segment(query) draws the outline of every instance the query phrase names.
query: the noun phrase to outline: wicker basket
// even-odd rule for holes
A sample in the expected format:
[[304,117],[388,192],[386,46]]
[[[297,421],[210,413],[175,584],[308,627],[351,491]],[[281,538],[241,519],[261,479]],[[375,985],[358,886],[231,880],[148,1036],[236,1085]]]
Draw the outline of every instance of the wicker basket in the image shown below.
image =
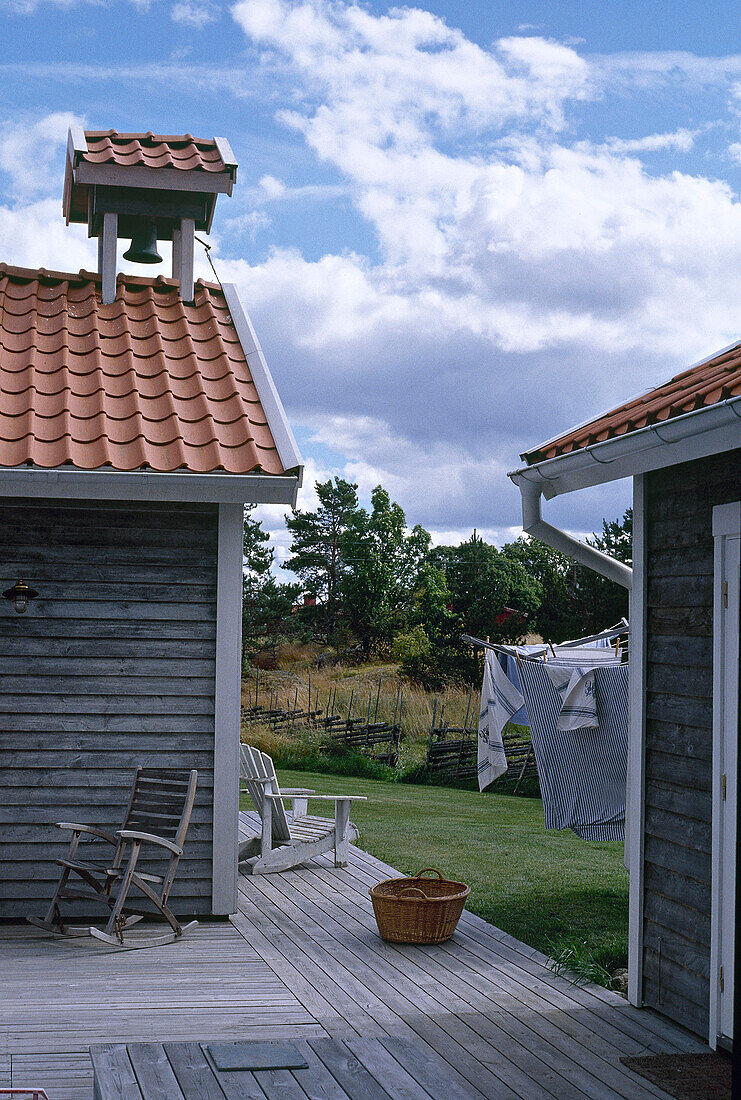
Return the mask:
[[[465,884],[444,879],[441,873],[433,868],[424,868],[413,877],[384,880],[371,888],[370,895],[380,935],[385,941],[401,943],[426,944],[440,943],[450,938],[455,930],[470,890]],[[428,872],[438,875],[437,879],[422,877]]]

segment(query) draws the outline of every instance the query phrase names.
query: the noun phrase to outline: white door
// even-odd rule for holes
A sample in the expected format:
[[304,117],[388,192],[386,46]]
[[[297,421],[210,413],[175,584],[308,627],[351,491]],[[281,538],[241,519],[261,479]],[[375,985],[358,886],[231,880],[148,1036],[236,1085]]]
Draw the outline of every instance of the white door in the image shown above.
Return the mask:
[[713,902],[711,952],[711,1045],[733,1038],[733,1029],[737,807],[737,769],[739,702],[739,613],[741,565],[741,504],[714,508],[715,562],[714,641],[714,771],[713,794]]

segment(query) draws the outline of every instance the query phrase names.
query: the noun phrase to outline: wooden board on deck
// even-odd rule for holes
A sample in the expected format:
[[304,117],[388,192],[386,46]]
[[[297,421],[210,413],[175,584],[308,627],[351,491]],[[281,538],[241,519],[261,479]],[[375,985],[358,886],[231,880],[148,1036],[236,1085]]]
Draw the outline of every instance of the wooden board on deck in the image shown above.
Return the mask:
[[[407,1100],[454,1097],[516,1100],[667,1100],[619,1062],[621,1054],[706,1050],[705,1045],[650,1010],[638,1011],[616,994],[594,986],[577,986],[551,972],[543,955],[466,911],[452,939],[436,948],[387,944],[378,937],[368,892],[372,884],[397,872],[365,852],[351,847],[349,867],[335,869],[331,855],[317,857],[289,872],[239,878],[239,911],[230,922],[203,923],[182,942],[139,952],[119,952],[89,941],[59,941],[29,928],[0,926],[0,983],[5,994],[0,1026],[0,1072],[7,1083],[42,1085],[52,1100],[93,1100],[92,1071],[87,1052],[92,1045],[160,1043],[176,1080],[207,1081],[202,1044],[239,1040],[290,1041],[306,1053],[310,1086],[300,1094],[344,1100],[353,1080],[391,1082]],[[289,1096],[297,1083],[288,1070],[265,1071],[248,1086],[257,1096]],[[143,1076],[169,1078],[164,1063],[138,1060]],[[243,838],[258,830],[256,815],[241,814]],[[250,1097],[246,1083],[232,1079],[232,1094]]]

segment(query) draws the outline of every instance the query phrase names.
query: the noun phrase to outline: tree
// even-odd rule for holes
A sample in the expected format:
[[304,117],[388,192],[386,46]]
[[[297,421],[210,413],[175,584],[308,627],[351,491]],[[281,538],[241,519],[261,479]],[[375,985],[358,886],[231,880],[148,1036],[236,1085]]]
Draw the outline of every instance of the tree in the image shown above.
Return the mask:
[[446,582],[445,572],[429,561],[421,567],[410,613],[410,628],[395,637],[392,652],[407,677],[419,683],[427,690],[440,690],[452,681],[473,682],[478,676],[477,665],[469,647],[461,641],[464,625],[463,618],[452,608],[452,598]]
[[501,553],[506,557],[518,563],[538,583],[540,591],[538,605],[528,623],[530,632],[538,633],[547,641],[559,641],[578,635],[580,618],[572,598],[572,586],[571,579],[575,563],[565,555],[542,542],[528,536],[522,536],[514,542],[503,546]]
[[253,505],[245,508],[243,543],[243,579],[242,634],[243,656],[265,647],[275,648],[280,638],[293,633],[292,607],[299,593],[299,586],[279,583],[273,575],[274,553],[269,543],[269,534],[262,529],[261,521],[252,519]]
[[254,510],[255,505],[247,505],[244,510],[243,531],[243,573],[258,578],[263,577],[270,571],[274,558],[273,550],[269,545],[270,535],[263,530],[261,521],[252,519],[251,514]]
[[[494,546],[487,543],[473,531],[472,537],[455,547],[436,547],[431,556],[432,561],[443,570],[451,598],[451,609],[460,616],[465,632],[501,643],[514,642],[521,638],[524,631],[530,629],[529,618],[539,607],[541,591],[538,581],[516,557],[502,553]],[[505,608],[511,608],[522,614],[502,619]]]
[[603,519],[603,531],[601,536],[595,536],[587,542],[627,565],[632,565],[633,508],[628,508],[624,514],[622,520],[608,521]]
[[361,644],[366,655],[375,649],[387,649],[395,635],[407,626],[410,608],[422,565],[428,553],[431,541],[429,533],[418,525],[407,535],[405,514],[400,505],[391,501],[389,495],[380,485],[371,494],[371,512],[359,507],[350,517],[341,541],[342,555],[345,566],[341,584],[344,616],[349,629]]
[[319,507],[314,512],[295,510],[286,519],[286,525],[292,536],[291,555],[284,567],[295,572],[301,580],[304,590],[318,597],[317,615],[322,617],[325,632],[329,642],[337,639],[340,614],[340,593],[344,564],[342,554],[342,538],[351,519],[358,509],[357,485],[336,477],[323,483],[316,482],[315,487],[319,500]]
[[[590,634],[612,624],[628,614],[628,597],[625,589],[536,539],[523,536],[513,543],[503,546],[502,553],[521,564],[541,586],[540,604],[532,621],[532,627],[547,641],[557,642]],[[628,509],[621,520],[610,521],[604,520],[602,534],[587,540],[589,544],[629,565],[632,561],[632,510]]]
[[[579,566],[577,581],[586,628],[582,634],[594,633],[605,627],[611,625],[629,613],[628,590],[584,566]],[[632,565],[632,509],[628,508],[620,520],[609,521],[603,520],[602,534],[586,541],[591,545],[628,565]]]

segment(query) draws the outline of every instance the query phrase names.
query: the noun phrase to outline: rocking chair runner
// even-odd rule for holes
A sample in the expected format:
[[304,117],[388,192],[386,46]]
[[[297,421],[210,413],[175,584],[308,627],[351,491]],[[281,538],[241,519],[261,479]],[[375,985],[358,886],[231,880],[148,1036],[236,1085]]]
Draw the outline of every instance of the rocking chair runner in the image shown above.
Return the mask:
[[[68,822],[57,823],[59,828],[73,831],[67,857],[55,860],[62,868],[56,889],[45,918],[27,917],[30,923],[53,934],[70,936],[91,935],[114,946],[137,947],[157,946],[171,942],[196,925],[196,920],[182,927],[166,904],[182,852],[195,797],[198,771],[167,771],[137,768],[126,814],[121,828],[113,835],[99,828]],[[72,928],[63,922],[60,901],[99,899],[112,910],[104,932],[94,928]],[[155,910],[151,915],[162,917],[173,929],[169,934],[152,939],[126,942],[123,933],[150,913],[127,904],[127,897],[132,885],[148,898]],[[115,848],[109,865],[80,859],[78,848],[83,837],[103,840]],[[169,861],[162,876],[135,870],[143,846]],[[86,891],[69,887],[68,880],[73,873],[92,889]],[[128,862],[123,862],[129,846]]]
[[[246,873],[257,874],[288,870],[315,856],[334,849],[336,867],[347,866],[350,844],[358,838],[358,830],[349,820],[351,801],[366,801],[366,796],[333,795],[318,795],[311,789],[280,789],[271,757],[250,745],[241,745],[240,790],[250,794],[261,819],[261,835],[240,843],[238,859]],[[332,801],[335,805],[335,820],[307,815],[308,800]],[[291,800],[293,807],[290,825],[283,804],[284,799]]]

